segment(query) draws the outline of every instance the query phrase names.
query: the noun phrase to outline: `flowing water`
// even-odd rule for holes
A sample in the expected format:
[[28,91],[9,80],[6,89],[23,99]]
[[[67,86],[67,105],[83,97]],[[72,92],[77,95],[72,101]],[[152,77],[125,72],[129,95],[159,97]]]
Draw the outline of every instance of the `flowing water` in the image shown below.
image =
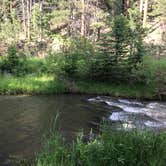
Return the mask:
[[110,115],[108,119],[114,123],[116,128],[122,129],[120,128],[122,128],[127,130],[135,128],[140,129],[164,130],[166,130],[166,102],[155,102],[157,101],[149,102],[142,102],[134,100],[118,99],[107,97],[103,97],[99,96],[97,97],[88,99],[89,102],[96,104],[104,104],[103,108],[104,106],[109,112],[110,110]]
[[[104,119],[111,121],[116,125],[113,126],[118,129],[123,127],[125,129],[138,128],[143,129],[147,128],[155,130],[166,130],[166,102],[141,102],[133,100],[117,99],[103,96],[95,97],[84,95],[58,95],[54,96],[0,96],[0,166],[12,166],[11,161],[16,158],[31,158],[34,154],[40,150],[42,139],[45,132],[55,127],[66,139],[71,140],[76,136],[81,129],[87,134],[92,128],[96,129],[96,124],[100,123]],[[54,123],[58,114],[59,116],[56,125]]]

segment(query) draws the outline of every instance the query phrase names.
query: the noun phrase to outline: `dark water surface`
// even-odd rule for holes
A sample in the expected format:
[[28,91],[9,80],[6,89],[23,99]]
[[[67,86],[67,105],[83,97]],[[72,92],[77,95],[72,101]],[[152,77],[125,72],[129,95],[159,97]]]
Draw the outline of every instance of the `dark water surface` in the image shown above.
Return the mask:
[[140,102],[132,100],[118,99],[114,99],[110,97],[92,97],[84,95],[57,95],[55,96],[0,96],[0,166],[12,166],[11,162],[13,158],[31,158],[40,149],[43,136],[46,131],[51,130],[55,126],[54,123],[58,113],[59,115],[58,122],[56,126],[60,132],[66,139],[71,140],[76,136],[78,132],[82,129],[86,132],[89,132],[91,128],[94,128],[94,124],[98,123],[102,121],[103,117],[111,121],[119,127],[119,123],[123,127],[127,129],[132,128],[146,128],[159,129],[166,130],[166,102]]
[[9,158],[27,158],[31,156],[40,149],[41,143],[41,139],[46,130],[50,129],[54,126],[53,122],[57,115],[57,113],[59,114],[58,123],[58,128],[61,133],[65,137],[70,140],[75,135],[82,129],[86,131],[90,131],[91,126],[92,128],[91,122],[100,122],[103,116],[106,116],[106,112],[102,111],[102,108],[96,107],[90,104],[87,100],[89,96],[73,95],[58,95],[56,96],[0,96],[0,165],[7,165],[10,163]]

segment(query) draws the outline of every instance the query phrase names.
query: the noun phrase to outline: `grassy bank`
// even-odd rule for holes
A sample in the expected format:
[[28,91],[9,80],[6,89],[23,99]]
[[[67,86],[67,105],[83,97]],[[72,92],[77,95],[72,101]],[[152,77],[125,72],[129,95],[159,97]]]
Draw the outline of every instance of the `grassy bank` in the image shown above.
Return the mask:
[[92,94],[96,94],[103,95],[101,94],[108,95],[118,97],[135,98],[142,98],[153,99],[155,96],[154,86],[152,85],[148,86],[140,85],[130,85],[120,84],[118,85],[106,83],[89,82],[85,82],[81,81],[80,82],[76,82],[77,87],[79,87],[79,92],[83,93]]
[[0,94],[48,94],[59,93],[63,93],[65,90],[63,82],[60,81],[56,79],[52,76],[46,75],[39,76],[35,75],[28,75],[20,77],[15,77],[10,75],[6,75],[2,76],[1,74],[0,79]]
[[16,77],[11,75],[0,75],[0,94],[47,94],[68,93],[75,93],[88,94],[109,95],[118,97],[137,98],[144,98],[153,99],[154,95],[155,95],[153,86],[149,86],[137,85],[133,86],[125,85],[117,85],[105,83],[102,83],[82,81],[71,82],[61,81],[59,79],[55,78],[51,75],[44,74],[46,75],[28,75],[20,77]]
[[138,85],[134,86],[124,85],[116,85],[105,83],[87,82],[83,81],[79,81],[69,84],[71,83],[66,83],[57,79],[56,80],[53,76],[45,75],[39,76],[33,75],[29,75],[21,77],[15,77],[10,75],[2,76],[1,74],[0,79],[0,94],[47,94],[68,93],[72,93],[93,94],[102,94],[115,96],[119,97],[119,96],[123,97],[136,98],[147,98],[152,99],[154,96],[154,90],[153,86],[144,86]]
[[43,150],[37,157],[37,166],[97,166],[134,166],[132,165],[141,166],[164,166],[166,162],[166,133],[138,132],[140,131],[124,132],[122,131],[120,132],[108,130],[103,132],[103,135],[99,138],[91,139],[87,143],[83,142],[81,137],[78,137],[77,141],[76,141],[71,145],[66,145],[61,137],[58,137],[54,134],[47,140]]
[[0,73],[2,73],[0,76],[0,94],[46,94],[69,93],[73,93],[105,95],[109,95],[119,97],[131,98],[154,99],[162,99],[166,98],[166,89],[165,85],[166,81],[166,60],[165,58],[158,60],[156,60],[150,56],[144,56],[141,63],[138,63],[136,67],[131,68],[128,63],[122,65],[122,64],[112,66],[109,62],[111,57],[103,55],[99,55],[89,56],[90,59],[88,61],[88,56],[81,53],[77,51],[66,53],[51,55],[45,58],[26,57],[25,55],[20,54],[15,46],[9,47],[7,55],[3,57],[0,57]]

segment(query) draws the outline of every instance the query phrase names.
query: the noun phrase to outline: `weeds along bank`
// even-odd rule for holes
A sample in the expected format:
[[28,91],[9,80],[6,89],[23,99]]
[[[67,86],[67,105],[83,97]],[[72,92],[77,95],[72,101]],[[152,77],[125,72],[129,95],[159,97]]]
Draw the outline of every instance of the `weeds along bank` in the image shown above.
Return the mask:
[[54,78],[54,76],[50,75],[36,75],[30,75],[19,77],[15,77],[7,75],[8,76],[2,76],[1,74],[0,79],[1,79],[0,84],[0,94],[3,95],[11,95],[28,94],[32,95],[43,94],[48,94],[46,95],[53,94],[71,93],[86,94],[107,95],[119,97],[134,98],[140,98],[153,99],[154,92],[152,87],[138,86],[118,85],[111,84],[105,83],[100,83],[84,81],[68,82]]
[[145,131],[144,132],[138,131],[132,131],[128,132],[122,131],[112,131],[110,127],[106,127],[108,128],[103,130],[103,134],[95,138],[93,134],[90,135],[89,140],[84,140],[82,136],[79,136],[76,141],[69,145],[65,143],[63,139],[55,134],[52,133],[50,137],[45,143],[44,147],[38,156],[37,155],[36,164],[38,166],[47,166],[45,165],[53,166],[57,165],[58,166],[66,166],[64,165],[73,166],[77,165],[82,166],[93,166],[91,165],[100,166],[107,166],[111,165],[116,166],[131,166],[135,165],[137,166],[141,165],[154,166],[164,166],[166,159],[166,133],[162,132],[160,133],[156,133]]

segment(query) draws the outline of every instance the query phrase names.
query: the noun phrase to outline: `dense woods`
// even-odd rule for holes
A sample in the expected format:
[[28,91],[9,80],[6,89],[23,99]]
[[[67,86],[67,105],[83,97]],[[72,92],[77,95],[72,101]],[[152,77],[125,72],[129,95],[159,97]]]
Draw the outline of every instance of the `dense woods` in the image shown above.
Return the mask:
[[[76,37],[81,36],[91,40],[96,40],[96,38],[100,36],[100,33],[106,30],[110,25],[110,21],[114,19],[114,15],[115,16],[122,14],[131,19],[130,15],[136,14],[140,16],[144,27],[146,23],[148,10],[157,4],[158,8],[155,12],[164,11],[162,1],[160,2],[152,1],[148,2],[148,0],[143,1],[125,0],[120,0],[116,1],[112,0],[96,0],[92,1],[88,0],[74,0],[70,1],[64,0],[60,1],[42,0],[26,0],[28,1],[20,0],[2,0],[0,6],[1,10],[0,14],[1,16],[1,38],[11,38],[17,42],[20,40],[26,40],[30,41],[37,40],[49,40],[46,38],[52,39],[54,35],[60,34],[62,38],[63,37]],[[134,12],[130,11],[134,9]],[[139,11],[140,9],[140,13],[136,13]],[[158,13],[159,15],[162,13]],[[7,34],[4,32],[8,32]]]

